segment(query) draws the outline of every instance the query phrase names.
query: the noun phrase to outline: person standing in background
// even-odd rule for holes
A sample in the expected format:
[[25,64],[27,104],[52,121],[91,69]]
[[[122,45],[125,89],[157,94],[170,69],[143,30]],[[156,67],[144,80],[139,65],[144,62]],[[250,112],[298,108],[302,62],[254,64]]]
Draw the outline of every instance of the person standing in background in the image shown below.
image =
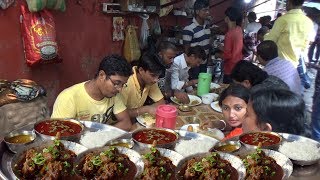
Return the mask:
[[243,51],[243,35],[241,25],[242,20],[242,16],[240,10],[234,7],[230,7],[226,9],[225,14],[226,15],[225,20],[228,26],[228,30],[225,36],[224,46],[220,46],[219,49],[224,52],[223,53],[222,58],[220,54],[215,55],[223,59],[224,67],[224,74],[223,83],[231,83],[232,81],[231,76],[230,78],[231,72],[232,70],[237,63],[238,62],[243,59],[242,49]]
[[[201,46],[205,51],[207,57],[208,57],[210,48],[211,47],[210,40],[211,32],[210,28],[208,24],[206,24],[206,20],[209,16],[209,1],[207,0],[196,0],[194,4],[194,17],[191,24],[187,26],[183,29],[183,41],[185,52],[186,53],[188,53],[189,47]],[[199,67],[193,68],[190,69],[189,74],[190,75],[189,79],[198,79],[198,76],[200,72],[207,72],[207,58],[203,61]]]
[[256,13],[254,12],[249,12],[247,17],[248,21],[249,22],[245,28],[244,33],[245,31],[245,34],[253,33],[257,33],[258,31],[262,26],[259,22],[256,22],[257,16],[256,18]]
[[280,17],[276,20],[273,27],[268,34],[265,35],[264,40],[272,40],[277,44],[278,48],[278,53],[280,58],[292,61],[295,67],[298,67],[299,59],[303,52],[307,49],[309,42],[309,35],[314,28],[313,23],[303,12],[301,8],[305,0],[288,0],[286,4],[286,8],[288,12]]

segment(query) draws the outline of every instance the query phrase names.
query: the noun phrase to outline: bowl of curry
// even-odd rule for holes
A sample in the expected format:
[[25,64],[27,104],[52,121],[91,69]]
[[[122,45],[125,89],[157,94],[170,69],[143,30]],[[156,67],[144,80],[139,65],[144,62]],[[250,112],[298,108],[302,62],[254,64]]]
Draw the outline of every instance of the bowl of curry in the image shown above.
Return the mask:
[[132,137],[134,141],[139,147],[143,149],[152,147],[153,146],[159,147],[166,148],[174,147],[178,139],[178,135],[174,131],[170,129],[158,128],[145,128],[143,129],[139,129],[133,132]]
[[36,136],[35,132],[33,131],[19,130],[15,130],[11,132],[4,137],[4,141],[9,149],[14,153],[15,153],[20,149],[27,145],[32,143],[35,140]]
[[46,139],[54,140],[58,132],[60,135],[60,139],[65,140],[78,140],[80,137],[84,129],[84,127],[79,121],[71,119],[46,119],[35,124],[34,127],[35,132],[42,138],[48,140]]
[[250,132],[248,133],[242,134],[239,138],[240,142],[249,148],[256,148],[260,146],[261,148],[272,149],[277,149],[281,143],[282,141],[282,137],[278,134],[274,132]]

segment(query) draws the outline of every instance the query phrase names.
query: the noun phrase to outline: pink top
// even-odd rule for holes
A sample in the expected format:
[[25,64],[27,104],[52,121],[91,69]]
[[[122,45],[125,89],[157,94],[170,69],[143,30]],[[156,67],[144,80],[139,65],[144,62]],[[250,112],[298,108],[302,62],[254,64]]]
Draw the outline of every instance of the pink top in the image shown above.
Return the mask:
[[232,70],[237,62],[238,62],[243,59],[242,48],[243,50],[243,37],[242,28],[238,26],[235,26],[237,27],[230,30],[229,29],[225,36],[224,47],[224,51],[223,55],[224,61],[224,73],[228,75],[230,75]]

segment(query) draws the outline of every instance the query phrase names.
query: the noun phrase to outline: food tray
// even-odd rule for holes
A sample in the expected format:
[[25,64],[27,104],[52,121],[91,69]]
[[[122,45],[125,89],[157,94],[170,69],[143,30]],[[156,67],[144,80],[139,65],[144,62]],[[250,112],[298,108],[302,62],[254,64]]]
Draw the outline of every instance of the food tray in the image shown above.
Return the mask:
[[[14,155],[12,152],[10,152],[2,138],[1,137],[0,146],[0,157],[1,161],[0,166],[0,179],[3,180],[9,180],[14,179],[16,178],[12,178],[11,163],[12,159]],[[126,134],[124,135],[129,134],[125,131],[109,125],[94,122],[88,121],[79,121],[85,126],[84,133],[88,131],[92,132],[100,130],[107,131],[119,131],[124,133]],[[27,130],[32,131],[33,129],[33,124],[19,128],[22,130]],[[42,142],[40,141],[44,141],[38,136],[32,144]]]

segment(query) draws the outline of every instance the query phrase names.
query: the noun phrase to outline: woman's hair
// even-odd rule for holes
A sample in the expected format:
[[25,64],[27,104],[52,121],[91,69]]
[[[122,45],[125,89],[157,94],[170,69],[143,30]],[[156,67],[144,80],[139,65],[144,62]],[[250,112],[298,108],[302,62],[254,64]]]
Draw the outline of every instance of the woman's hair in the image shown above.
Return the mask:
[[230,7],[225,10],[225,15],[232,21],[236,22],[236,25],[241,26],[242,22],[242,16],[241,12],[238,8],[232,7]]
[[272,125],[272,131],[279,132],[294,134],[302,134],[304,131],[304,124],[306,115],[305,110],[305,104],[302,98],[298,95],[288,90],[278,89],[279,90],[273,89],[267,89],[261,90],[253,93],[250,97],[250,102],[252,102],[252,106],[255,113],[257,117],[257,123],[259,127],[263,127],[263,124],[268,123]]
[[254,86],[261,83],[266,79],[268,78],[268,74],[260,68],[257,66],[248,61],[242,60],[235,65],[235,66],[231,73],[231,78],[236,81],[239,82],[244,82],[242,81],[247,80],[250,82],[251,86]]
[[225,98],[229,96],[233,96],[239,98],[243,100],[247,103],[248,103],[250,95],[250,93],[249,89],[246,88],[240,84],[231,84],[229,87],[224,90],[223,91],[220,95],[219,100],[219,106],[222,106],[222,102]]

